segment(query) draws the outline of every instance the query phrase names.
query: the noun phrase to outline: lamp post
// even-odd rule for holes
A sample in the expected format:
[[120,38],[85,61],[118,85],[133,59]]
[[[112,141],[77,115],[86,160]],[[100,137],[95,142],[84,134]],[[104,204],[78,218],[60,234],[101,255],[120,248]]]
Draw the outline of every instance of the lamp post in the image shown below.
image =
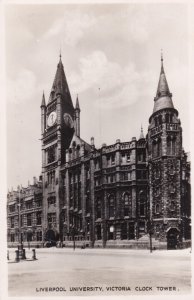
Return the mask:
[[23,249],[23,244],[21,232],[21,199],[20,188],[19,186],[19,191],[18,206],[18,226],[19,236],[18,240],[20,248],[21,249]]
[[153,228],[153,222],[151,218],[148,222],[148,229],[150,244],[150,252],[151,254],[153,249],[152,248],[152,242]]

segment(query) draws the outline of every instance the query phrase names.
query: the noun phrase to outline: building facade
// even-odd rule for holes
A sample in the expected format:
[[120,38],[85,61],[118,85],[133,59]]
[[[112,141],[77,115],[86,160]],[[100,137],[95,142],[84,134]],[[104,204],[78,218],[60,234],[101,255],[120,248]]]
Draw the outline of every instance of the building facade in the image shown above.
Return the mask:
[[[32,241],[39,242],[36,238],[42,231],[42,241],[62,242],[64,246],[69,246],[76,240],[77,245],[86,245],[92,247],[147,247],[151,236],[154,247],[159,248],[175,248],[185,246],[186,240],[190,240],[190,221],[191,216],[190,193],[190,165],[182,146],[182,130],[178,112],[174,107],[163,66],[163,58],[161,58],[161,69],[157,91],[154,101],[154,108],[149,120],[148,132],[145,138],[142,127],[139,139],[134,138],[130,141],[124,142],[118,140],[112,145],[103,144],[99,150],[95,146],[93,136],[89,144],[80,137],[80,109],[78,97],[74,108],[71,97],[61,58],[60,58],[47,105],[43,94],[41,106],[42,181],[34,188],[42,200],[42,205],[40,209],[42,215],[41,224],[37,224],[37,214],[39,210],[31,212],[33,217],[32,228]],[[10,198],[15,197],[23,201],[23,196],[13,196],[19,192],[14,192],[12,196],[8,194],[8,241],[13,241],[13,233],[10,227],[12,220]],[[23,241],[27,241],[27,237],[20,227]],[[31,207],[35,208],[35,192]]]
[[8,246],[17,246],[19,242],[23,242],[30,247],[37,244],[41,244],[43,239],[42,222],[42,180],[38,181],[35,176],[33,179],[33,184],[29,183],[27,187],[18,186],[17,190],[12,190],[8,192],[7,199],[7,229],[8,233],[7,236]]

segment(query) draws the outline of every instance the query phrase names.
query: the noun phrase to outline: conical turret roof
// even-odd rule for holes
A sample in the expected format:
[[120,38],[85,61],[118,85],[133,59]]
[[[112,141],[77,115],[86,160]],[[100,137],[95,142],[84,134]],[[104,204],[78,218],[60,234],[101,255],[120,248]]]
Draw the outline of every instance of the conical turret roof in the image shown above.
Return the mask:
[[155,100],[153,113],[155,113],[155,112],[165,108],[174,108],[173,103],[171,98],[172,96],[169,89],[166,77],[164,70],[163,61],[163,55],[161,58],[161,68],[159,80],[156,96],[154,100],[154,102]]
[[43,90],[42,102],[41,103],[41,107],[47,106],[46,105],[44,92]]
[[76,103],[75,109],[79,110],[80,111],[79,101],[78,96],[77,94]]

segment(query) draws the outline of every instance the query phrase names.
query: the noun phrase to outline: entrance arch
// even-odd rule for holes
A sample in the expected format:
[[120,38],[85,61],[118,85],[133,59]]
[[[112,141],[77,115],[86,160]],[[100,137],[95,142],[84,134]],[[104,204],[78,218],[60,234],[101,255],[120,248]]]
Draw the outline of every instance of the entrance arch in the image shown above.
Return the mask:
[[58,236],[54,230],[50,229],[48,229],[45,234],[45,241],[49,243],[47,246],[55,246],[58,239]]
[[179,240],[179,230],[175,227],[173,228],[169,228],[169,230],[167,232],[167,248],[168,250],[177,249]]

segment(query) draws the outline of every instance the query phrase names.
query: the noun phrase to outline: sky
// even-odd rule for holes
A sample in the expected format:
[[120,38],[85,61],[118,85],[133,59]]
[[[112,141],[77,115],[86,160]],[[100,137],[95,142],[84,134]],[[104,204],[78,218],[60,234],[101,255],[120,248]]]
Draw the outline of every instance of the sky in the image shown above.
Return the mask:
[[139,139],[141,124],[146,135],[149,117],[152,113],[160,71],[160,57],[162,48],[164,60],[164,67],[169,87],[173,95],[173,103],[179,114],[183,129],[183,146],[186,151],[190,151],[190,123],[189,114],[190,108],[188,90],[189,75],[188,70],[189,63],[188,50],[189,41],[187,4],[142,4],[118,4],[112,4],[20,5],[7,5],[5,14],[6,62],[7,148],[7,188],[16,188],[18,184],[27,185],[28,181],[32,182],[32,177],[41,175],[41,144],[40,107],[43,90],[47,101],[50,93],[61,51],[64,68],[72,98],[74,104],[78,93],[81,110],[81,137],[89,143],[92,135],[95,139],[95,144],[98,149],[103,143],[112,144],[118,139],[122,141],[130,141],[133,136]]

